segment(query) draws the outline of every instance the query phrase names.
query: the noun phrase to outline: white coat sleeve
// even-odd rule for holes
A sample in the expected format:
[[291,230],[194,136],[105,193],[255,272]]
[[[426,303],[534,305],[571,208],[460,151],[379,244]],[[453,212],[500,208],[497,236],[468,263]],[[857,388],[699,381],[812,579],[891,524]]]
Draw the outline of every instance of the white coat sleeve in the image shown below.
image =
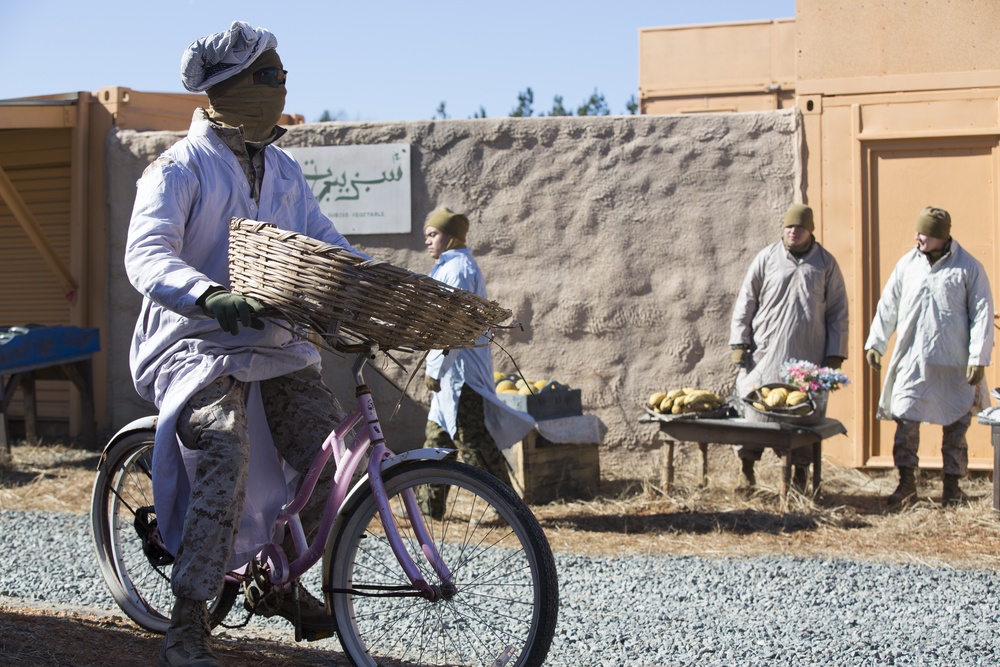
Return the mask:
[[884,288],[876,308],[876,312],[864,348],[866,350],[873,349],[884,355],[887,348],[889,339],[895,331],[898,320],[898,309],[902,285],[903,261],[900,261],[894,268]]
[[831,256],[831,264],[827,271],[826,288],[826,311],[825,315],[826,333],[826,343],[825,356],[847,358],[849,324],[847,292],[843,277],[838,264]]
[[218,283],[180,258],[187,234],[188,213],[199,196],[200,185],[194,175],[187,169],[168,159],[160,158],[149,166],[137,183],[137,193],[127,237],[125,252],[125,267],[129,280],[139,293],[165,308],[190,318],[206,318],[196,301],[209,287]]
[[764,278],[764,271],[763,252],[760,252],[754,259],[747,271],[738,293],[733,312],[731,323],[730,346],[739,346],[752,347],[753,335],[752,323],[759,307],[759,300]]
[[989,366],[991,359],[991,355],[994,339],[994,310],[990,285],[987,275],[981,266],[977,266],[977,270],[974,274],[968,292],[968,310],[970,322],[970,336],[969,365]]

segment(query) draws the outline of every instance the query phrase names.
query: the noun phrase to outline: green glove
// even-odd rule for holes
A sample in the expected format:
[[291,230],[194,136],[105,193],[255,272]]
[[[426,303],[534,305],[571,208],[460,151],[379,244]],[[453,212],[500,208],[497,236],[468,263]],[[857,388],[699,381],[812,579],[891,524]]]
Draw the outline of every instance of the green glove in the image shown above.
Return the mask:
[[830,368],[834,370],[839,370],[841,367],[844,360],[843,358],[836,356],[827,356],[824,361],[824,366]]
[[425,385],[430,391],[435,392],[439,392],[441,389],[440,380],[433,378],[429,375],[425,375]]
[[259,318],[264,309],[263,304],[256,299],[233,293],[221,288],[211,288],[199,299],[206,314],[216,319],[223,330],[235,336],[239,331],[239,324],[259,330],[265,328],[265,322]]
[[746,365],[746,358],[747,348],[736,347],[732,348],[731,359],[734,366],[742,368]]
[[866,360],[869,365],[874,369],[878,371],[882,370],[881,369],[881,364],[882,354],[874,349],[870,349],[866,351]]
[[967,369],[967,380],[969,385],[974,386],[978,384],[984,378],[985,370],[985,366],[977,365],[970,365]]

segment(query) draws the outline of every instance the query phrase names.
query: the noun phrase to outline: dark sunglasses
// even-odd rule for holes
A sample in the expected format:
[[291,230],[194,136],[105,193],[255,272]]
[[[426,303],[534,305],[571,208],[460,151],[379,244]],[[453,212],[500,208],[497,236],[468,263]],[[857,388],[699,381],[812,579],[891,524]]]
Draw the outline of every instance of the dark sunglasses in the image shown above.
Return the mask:
[[255,71],[252,78],[254,84],[264,84],[273,87],[279,87],[285,85],[287,77],[287,71],[276,67],[267,67]]

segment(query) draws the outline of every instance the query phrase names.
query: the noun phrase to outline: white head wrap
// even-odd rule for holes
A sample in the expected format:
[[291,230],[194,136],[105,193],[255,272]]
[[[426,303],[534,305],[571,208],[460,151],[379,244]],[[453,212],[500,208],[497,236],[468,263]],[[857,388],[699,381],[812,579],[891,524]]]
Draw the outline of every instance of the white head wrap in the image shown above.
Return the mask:
[[235,21],[228,31],[212,34],[201,38],[192,43],[184,52],[181,63],[181,79],[185,88],[192,92],[202,92],[214,85],[247,69],[265,50],[277,48],[277,39],[271,32],[263,28],[253,29],[247,22]]

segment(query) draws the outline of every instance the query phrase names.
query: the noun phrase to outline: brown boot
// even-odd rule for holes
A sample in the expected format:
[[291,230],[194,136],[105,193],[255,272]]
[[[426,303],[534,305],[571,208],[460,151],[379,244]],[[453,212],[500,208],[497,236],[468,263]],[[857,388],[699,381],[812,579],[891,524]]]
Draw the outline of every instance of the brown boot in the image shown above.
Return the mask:
[[960,475],[945,474],[943,480],[943,488],[941,504],[945,506],[969,503],[969,498],[962,490],[959,485]]
[[164,638],[158,661],[159,667],[221,667],[209,646],[210,629],[206,602],[177,597],[173,608],[170,625]]
[[895,506],[908,501],[915,499],[917,491],[916,486],[915,469],[911,468],[899,468],[899,484],[893,493],[888,497],[887,501],[890,506]]
[[283,590],[272,589],[263,592],[254,582],[246,588],[245,609],[264,617],[280,616],[295,625],[297,615],[302,638],[311,642],[332,637],[336,630],[335,620],[327,611],[325,603],[315,597],[301,584],[295,582],[298,592],[297,604],[291,590]]

